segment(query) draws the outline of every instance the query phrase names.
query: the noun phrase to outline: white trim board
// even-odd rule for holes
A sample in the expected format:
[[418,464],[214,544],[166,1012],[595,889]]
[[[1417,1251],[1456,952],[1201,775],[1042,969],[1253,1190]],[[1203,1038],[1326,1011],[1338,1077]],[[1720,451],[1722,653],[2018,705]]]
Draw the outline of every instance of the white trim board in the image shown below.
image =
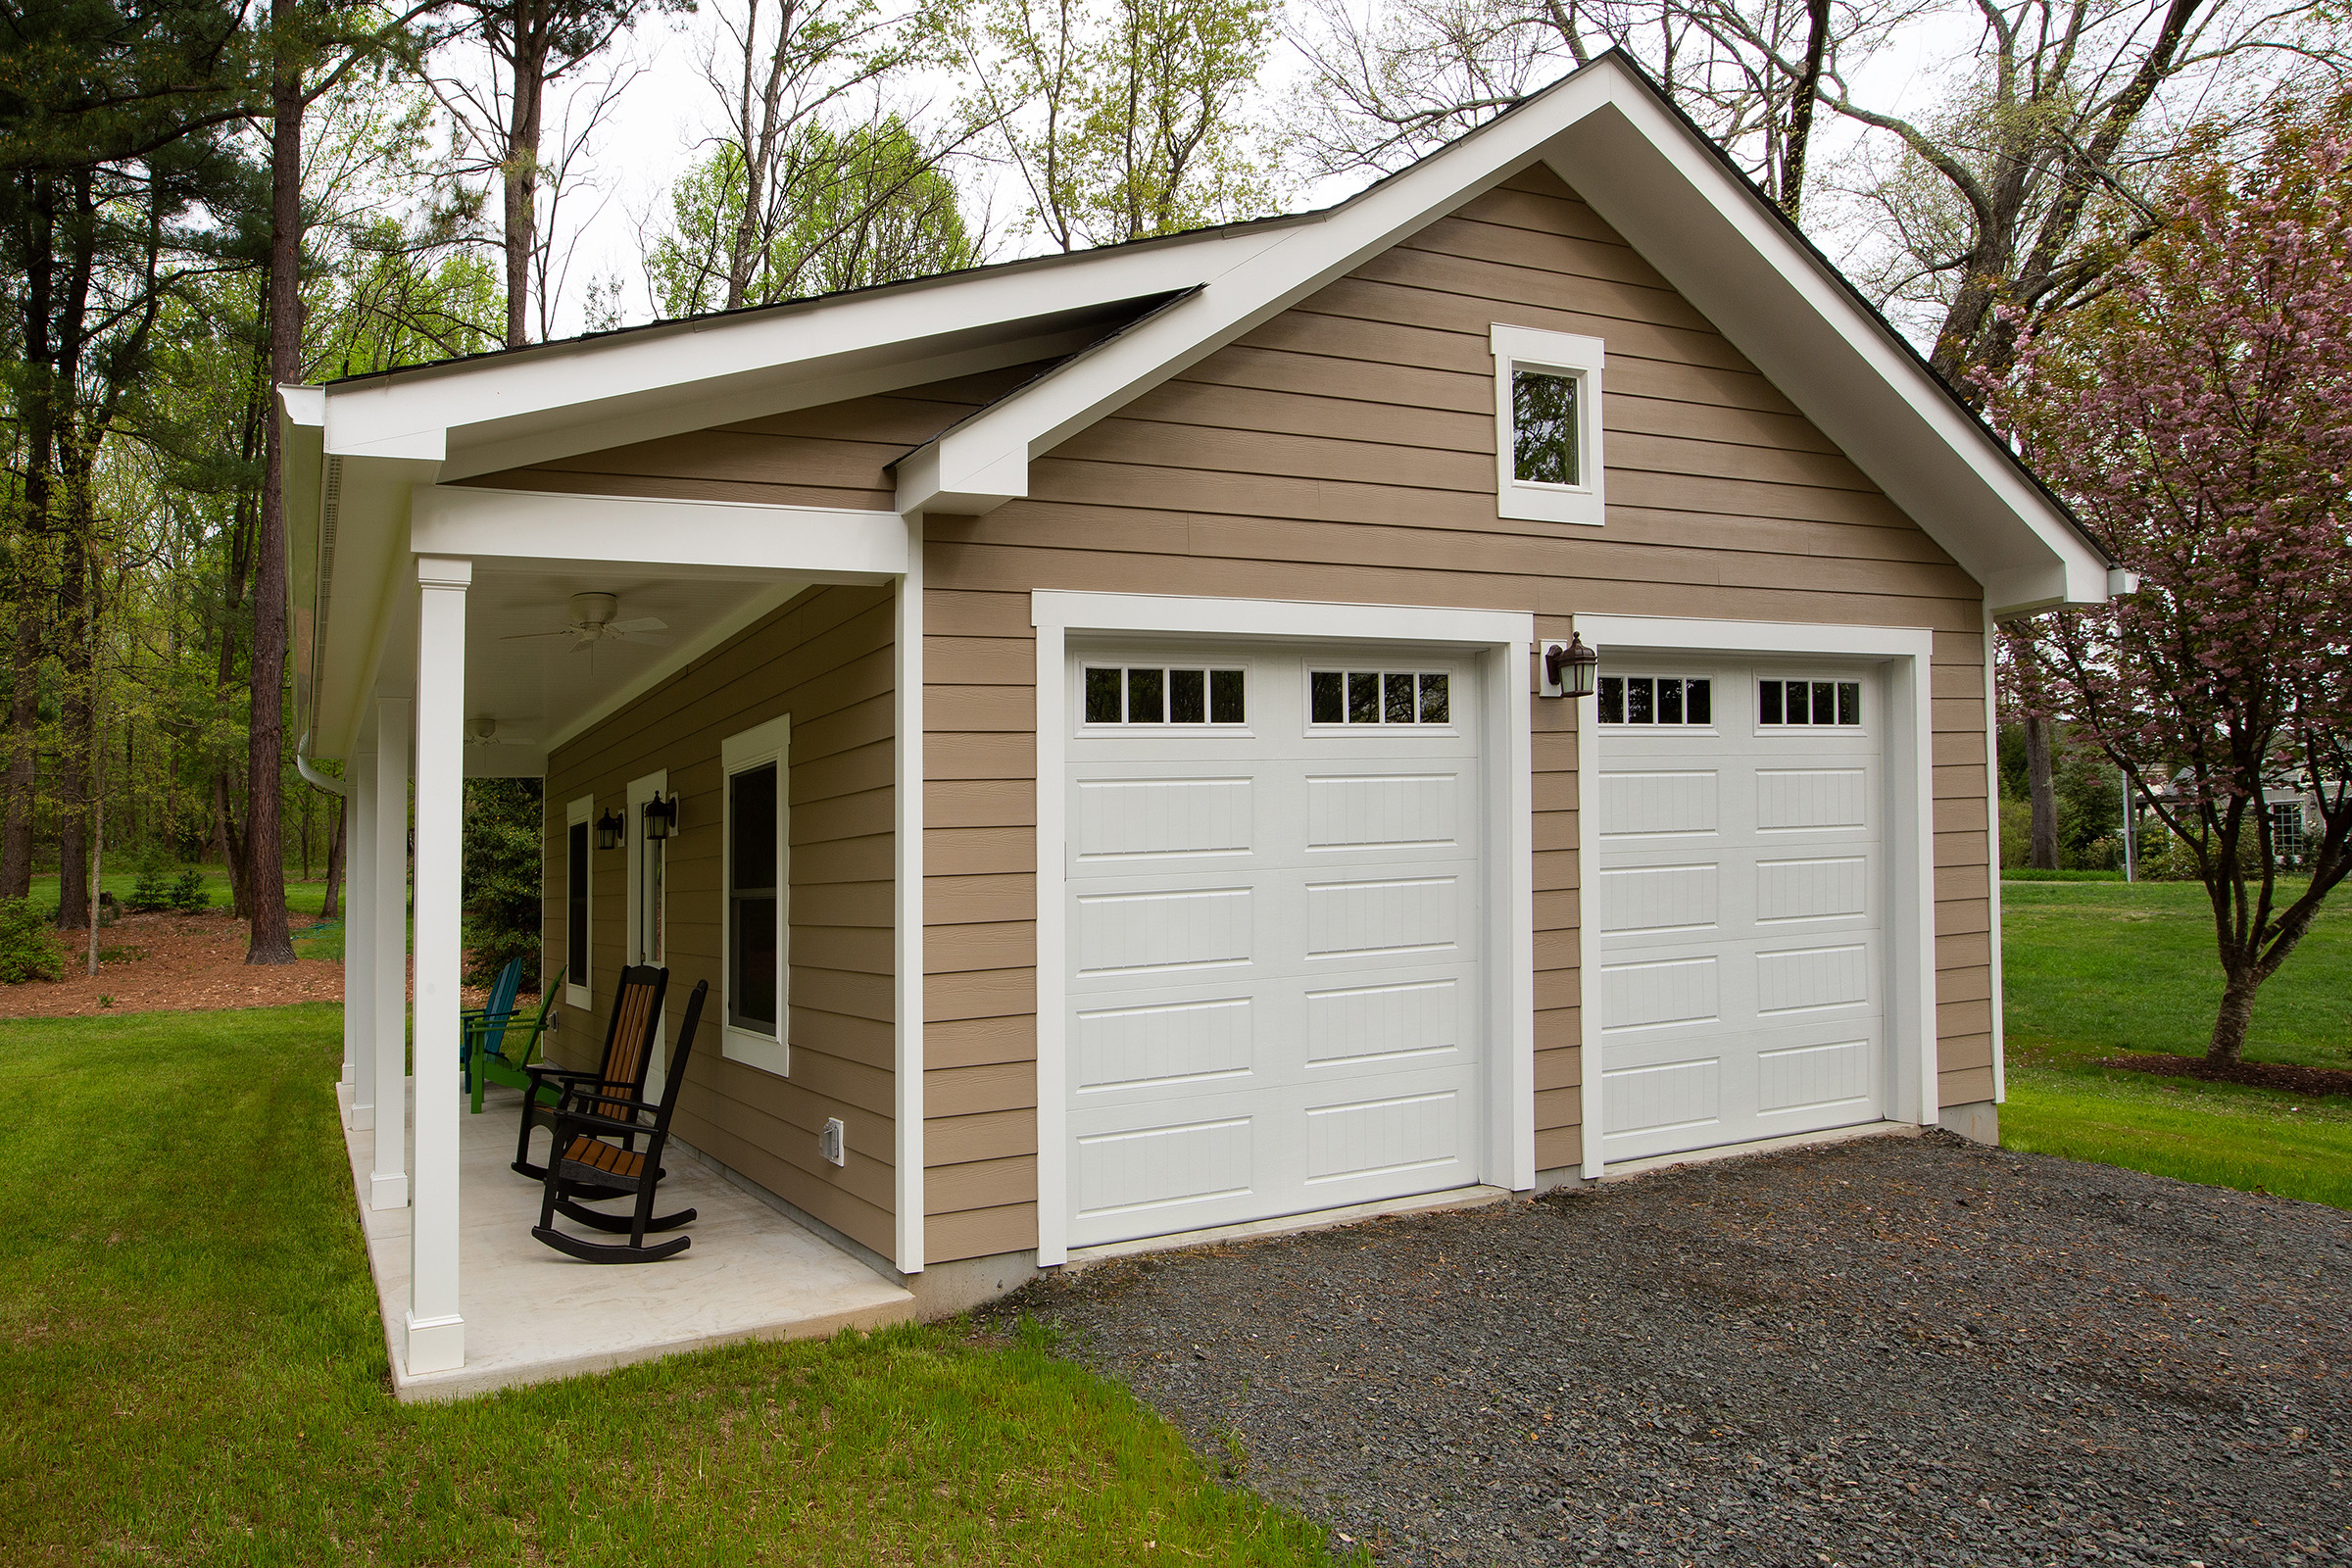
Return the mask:
[[[1940,1125],[1936,997],[1932,661],[1933,632],[1925,628],[1835,625],[1581,613],[1573,618],[1574,631],[1596,651],[1693,652],[1833,656],[1878,659],[1885,666],[1888,719],[1885,753],[1890,807],[1887,837],[1891,883],[1887,929],[1892,948],[1889,1028],[1893,1073],[1887,1102],[1891,1118],[1924,1126]],[[1598,864],[1599,813],[1581,789],[1598,756],[1598,727],[1595,702],[1579,715],[1580,1073],[1584,1177],[1604,1175],[1599,988],[1589,981],[1598,970],[1598,933],[1602,927],[1593,868]]]
[[926,1224],[925,1053],[926,997],[925,811],[924,518],[918,514],[904,520],[906,573],[899,579],[894,629],[895,731],[894,816],[894,972],[895,1262],[902,1276],[923,1271],[927,1253]]
[[[598,852],[595,843],[595,798],[593,794],[571,800],[566,806],[564,846],[566,932],[564,1002],[570,1005],[593,1010],[594,891],[594,868]],[[583,962],[574,974],[568,961],[571,941],[569,889],[570,863],[569,830],[572,826],[585,824],[588,829],[582,905],[587,912],[587,939],[582,945]]]
[[1067,635],[1072,632],[1224,636],[1304,641],[1418,642],[1484,653],[1488,810],[1497,861],[1488,887],[1491,1054],[1482,1179],[1489,1186],[1526,1192],[1534,1188],[1534,1063],[1532,716],[1527,651],[1534,634],[1533,614],[1510,612],[1291,601],[1037,591],[1030,596],[1036,632],[1038,1264],[1047,1267],[1067,1262],[1066,994],[1062,982],[1067,936],[1062,897],[1065,802]]
[[[721,982],[715,1025],[724,1057],[783,1077],[790,1077],[789,1028],[791,892],[790,844],[791,716],[788,711],[722,739],[719,811],[721,824],[719,941]],[[736,819],[732,788],[736,774],[771,763],[776,769],[775,830],[777,837],[776,1032],[772,1037],[740,1027],[733,1022],[735,946],[731,936]]]

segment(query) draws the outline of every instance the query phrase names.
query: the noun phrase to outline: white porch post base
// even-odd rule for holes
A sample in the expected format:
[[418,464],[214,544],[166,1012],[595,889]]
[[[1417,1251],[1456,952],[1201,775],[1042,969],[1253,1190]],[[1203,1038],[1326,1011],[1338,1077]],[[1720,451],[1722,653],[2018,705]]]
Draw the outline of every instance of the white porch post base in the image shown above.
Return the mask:
[[411,1298],[407,1315],[412,1372],[448,1370],[464,1364],[460,1293],[460,980],[466,592],[471,573],[470,561],[419,556],[416,567],[419,584],[416,732],[414,1120],[415,1162],[411,1222]]
[[460,1369],[465,1365],[465,1334],[463,1317],[455,1314],[440,1317],[420,1318],[412,1309],[404,1314],[405,1341],[404,1355],[405,1371],[409,1377]]
[[348,1112],[348,1126],[356,1131],[373,1130],[373,1105],[365,1106],[353,1105]]
[[370,1201],[375,1208],[402,1207],[410,1201],[407,1175],[407,910],[411,702],[405,698],[378,698],[375,707],[376,749],[373,790],[371,905],[368,923],[370,951],[368,999],[372,1019],[369,1033],[373,1065],[373,1154]]

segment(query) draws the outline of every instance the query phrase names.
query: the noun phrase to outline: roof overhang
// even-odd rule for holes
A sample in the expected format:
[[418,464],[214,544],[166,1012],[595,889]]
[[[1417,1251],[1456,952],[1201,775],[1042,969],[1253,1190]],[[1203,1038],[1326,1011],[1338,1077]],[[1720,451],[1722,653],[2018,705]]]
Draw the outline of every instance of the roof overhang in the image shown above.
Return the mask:
[[2107,599],[2111,562],[1894,332],[1621,54],[1609,54],[1354,199],[1289,227],[1250,253],[1221,253],[1198,270],[1197,289],[948,430],[899,464],[899,509],[985,512],[1027,493],[1029,465],[1069,437],[1528,166],[1546,164],[1670,281],[1984,588],[1996,615]]

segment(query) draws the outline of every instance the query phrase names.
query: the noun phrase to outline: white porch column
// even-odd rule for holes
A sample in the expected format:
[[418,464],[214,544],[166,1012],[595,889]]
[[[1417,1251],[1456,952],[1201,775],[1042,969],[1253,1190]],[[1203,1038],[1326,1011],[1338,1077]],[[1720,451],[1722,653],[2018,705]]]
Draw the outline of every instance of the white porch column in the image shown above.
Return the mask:
[[375,705],[376,745],[371,841],[372,901],[368,923],[371,957],[369,994],[374,1068],[374,1155],[370,1194],[371,1206],[379,1209],[405,1207],[410,1198],[406,1161],[407,991],[407,852],[411,702],[404,698],[379,698]]
[[419,605],[416,708],[415,1079],[416,1083],[415,1184],[411,1217],[412,1292],[407,1317],[406,1371],[412,1376],[464,1365],[464,1323],[460,1307],[459,1041],[466,606],[472,565],[468,560],[418,557]]
[[371,935],[374,924],[377,869],[374,860],[376,794],[376,758],[372,744],[353,752],[347,763],[345,928],[344,937],[344,1014],[351,1086],[350,1124],[356,1131],[372,1128],[376,1082],[373,991],[375,957]]

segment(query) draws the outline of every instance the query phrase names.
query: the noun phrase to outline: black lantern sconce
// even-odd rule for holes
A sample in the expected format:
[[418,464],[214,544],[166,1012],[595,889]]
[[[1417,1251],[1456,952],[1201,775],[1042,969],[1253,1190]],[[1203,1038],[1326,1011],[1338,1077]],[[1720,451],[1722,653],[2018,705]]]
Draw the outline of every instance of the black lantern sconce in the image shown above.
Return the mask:
[[596,821],[597,846],[600,850],[610,851],[619,847],[625,840],[625,819],[617,812],[608,809]]
[[1582,642],[1580,634],[1573,633],[1569,644],[1543,643],[1544,696],[1585,698],[1594,691],[1599,655]]
[[658,791],[642,808],[645,835],[649,841],[659,842],[668,839],[674,831],[677,818],[677,801],[674,796],[664,799]]

